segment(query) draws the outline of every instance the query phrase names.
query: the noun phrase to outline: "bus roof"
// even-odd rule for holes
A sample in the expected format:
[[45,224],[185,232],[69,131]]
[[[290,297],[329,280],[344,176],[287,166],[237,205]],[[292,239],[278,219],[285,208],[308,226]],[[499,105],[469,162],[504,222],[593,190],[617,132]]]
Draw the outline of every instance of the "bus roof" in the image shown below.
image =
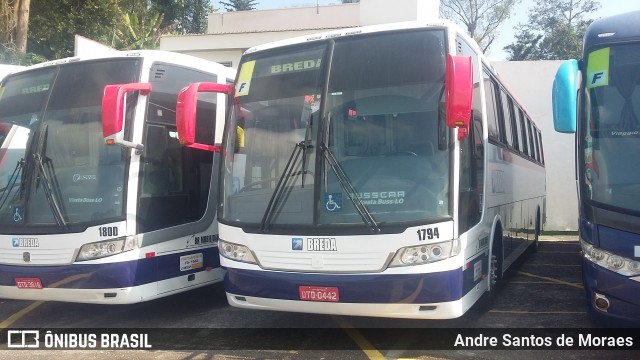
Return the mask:
[[133,50],[129,51],[116,51],[105,53],[98,53],[94,56],[71,57],[44,62],[19,69],[16,73],[51,66],[67,63],[100,59],[142,57],[147,60],[186,65],[204,71],[224,75],[227,79],[234,80],[235,76],[235,71],[234,69],[215,62],[189,55],[173,52],[157,50]]
[[633,41],[640,41],[640,11],[634,11],[604,18],[594,21],[588,28],[584,37],[584,50],[587,51],[591,48],[613,43],[617,43]]
[[401,22],[367,26],[347,28],[314,34],[295,37],[263,44],[252,47],[245,51],[246,54],[279,47],[327,39],[345,36],[380,32],[398,30],[403,30],[432,27],[453,27],[458,28],[456,24],[446,19],[439,19],[430,21],[415,21]]

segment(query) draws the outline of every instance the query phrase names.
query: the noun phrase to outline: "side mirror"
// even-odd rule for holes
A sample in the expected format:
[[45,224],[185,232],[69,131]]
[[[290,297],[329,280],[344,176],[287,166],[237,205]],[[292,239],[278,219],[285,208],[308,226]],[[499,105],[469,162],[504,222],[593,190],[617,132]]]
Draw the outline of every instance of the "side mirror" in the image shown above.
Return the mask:
[[446,117],[447,126],[451,128],[458,128],[458,139],[461,140],[468,136],[471,113],[473,90],[473,79],[472,62],[471,57],[447,55],[445,87]]
[[[186,87],[179,92],[176,105],[176,124],[180,143],[185,146],[213,152],[220,152],[220,146],[197,143],[195,140],[196,136],[198,93],[203,92],[221,93],[230,96],[233,92],[233,85],[204,82],[199,82],[193,83]],[[215,119],[210,120],[215,121]]]
[[126,84],[105,85],[102,101],[102,119],[103,135],[107,144],[110,145],[117,144],[138,150],[143,150],[145,146],[124,140],[124,121],[125,97],[128,92],[139,91],[141,96],[147,96],[151,91],[151,84],[147,83],[130,83]]
[[556,73],[552,88],[552,103],[554,127],[557,132],[566,133],[575,133],[577,120],[577,96],[579,77],[579,68],[577,60],[567,60],[561,64]]

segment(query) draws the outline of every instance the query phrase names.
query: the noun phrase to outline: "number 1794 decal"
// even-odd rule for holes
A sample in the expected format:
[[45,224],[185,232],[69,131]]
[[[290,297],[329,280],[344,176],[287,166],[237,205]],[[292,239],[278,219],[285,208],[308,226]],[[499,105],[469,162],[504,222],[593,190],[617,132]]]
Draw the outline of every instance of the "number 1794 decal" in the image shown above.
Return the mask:
[[440,238],[440,234],[438,228],[439,227],[433,227],[431,228],[425,228],[419,229],[417,230],[418,238],[419,241],[431,240]]

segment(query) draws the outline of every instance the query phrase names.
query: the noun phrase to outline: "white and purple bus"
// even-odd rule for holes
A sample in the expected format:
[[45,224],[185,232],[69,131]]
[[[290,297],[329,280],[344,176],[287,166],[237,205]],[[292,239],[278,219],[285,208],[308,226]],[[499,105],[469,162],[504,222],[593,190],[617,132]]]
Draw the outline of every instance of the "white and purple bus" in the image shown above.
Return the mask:
[[[185,85],[197,81],[227,84],[233,82],[234,69],[190,56],[158,51],[110,52],[96,57],[68,58],[28,67],[7,76],[0,84],[0,121],[6,131],[0,150],[0,298],[114,304],[141,302],[221,281],[223,277],[218,254],[216,213],[217,185],[217,158],[211,152],[180,146],[175,123],[177,94]],[[196,107],[213,124],[223,124],[226,96],[204,94]],[[210,137],[216,137],[214,125],[198,130]],[[216,136],[222,137],[221,127]]]
[[[441,20],[425,23],[401,23],[341,30],[257,46],[244,52],[234,86],[210,86],[203,90],[227,94],[232,98],[221,151],[219,210],[219,245],[228,301],[235,307],[300,312],[404,318],[453,318],[461,316],[486,293],[488,299],[506,270],[531,246],[535,248],[545,217],[545,170],[540,131],[491,66],[474,41],[451,22]],[[194,84],[181,101],[186,109],[192,108],[200,84]],[[193,112],[185,111],[183,120],[191,130],[198,123]]]

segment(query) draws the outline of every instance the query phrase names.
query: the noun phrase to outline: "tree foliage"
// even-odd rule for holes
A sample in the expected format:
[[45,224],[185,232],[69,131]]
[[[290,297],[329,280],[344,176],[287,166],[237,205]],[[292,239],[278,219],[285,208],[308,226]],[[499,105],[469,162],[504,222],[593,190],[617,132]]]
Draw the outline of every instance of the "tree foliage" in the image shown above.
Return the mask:
[[[207,0],[35,0],[31,0],[27,51],[45,59],[53,59],[72,56],[74,47],[74,35],[77,34],[119,49],[146,48],[158,48],[160,36],[170,31],[184,34],[205,33],[207,26],[207,14],[214,9]],[[9,3],[23,0],[0,0]]]
[[164,14],[164,18],[161,27],[166,28],[174,24],[175,30],[181,34],[202,34],[206,32],[208,24],[208,14],[214,11],[213,5],[211,5],[209,0],[153,0],[150,8],[160,14]]
[[46,59],[36,54],[26,52],[27,48],[27,36],[29,24],[29,18],[30,0],[0,0],[0,63],[20,65],[28,65],[40,62]]
[[53,59],[72,56],[74,47],[74,35],[80,35],[105,44],[111,44],[117,23],[118,11],[118,0],[89,0],[85,1],[69,0],[31,0],[31,11],[30,28],[27,47],[28,51],[39,54],[48,59]]
[[528,23],[518,25],[515,42],[503,48],[509,55],[508,60],[559,60],[580,57],[585,30],[594,19],[586,19],[587,15],[596,11],[600,8],[600,4],[595,0],[537,0],[536,5],[529,10]]
[[170,32],[177,24],[171,24],[163,28],[162,26],[164,15],[144,7],[140,7],[133,12],[129,13],[121,12],[120,15],[122,23],[116,26],[112,46],[121,50],[146,49],[153,49],[157,47],[161,36],[166,33]]
[[474,38],[479,45],[483,52],[487,51],[498,35],[497,29],[502,23],[508,19],[513,8],[519,0],[441,0],[440,7],[441,16],[464,26],[467,30],[470,36]]
[[254,0],[231,0],[227,1],[221,1],[220,3],[224,6],[225,10],[230,12],[234,11],[238,11],[255,10],[255,7],[258,3]]

